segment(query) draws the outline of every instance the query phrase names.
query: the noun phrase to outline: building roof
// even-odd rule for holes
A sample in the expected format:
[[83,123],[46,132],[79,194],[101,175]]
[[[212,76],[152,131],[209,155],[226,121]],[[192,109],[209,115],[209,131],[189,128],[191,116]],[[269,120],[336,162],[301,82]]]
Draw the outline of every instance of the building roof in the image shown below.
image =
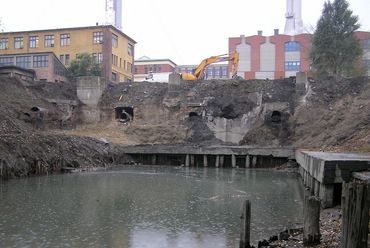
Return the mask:
[[117,28],[112,25],[97,25],[95,26],[77,27],[51,29],[39,30],[18,31],[12,32],[4,32],[2,33],[3,35],[10,34],[24,33],[35,32],[44,32],[59,31],[76,30],[89,29],[104,28],[110,28],[115,30],[115,32],[119,33],[128,39],[135,44],[137,43],[137,42]]
[[[165,62],[167,61],[175,65],[176,66],[178,65],[171,60],[169,59],[151,59],[145,56],[144,56],[139,59],[135,59],[134,62],[157,62],[155,61],[161,62]],[[145,59],[140,59],[144,57],[145,57]]]

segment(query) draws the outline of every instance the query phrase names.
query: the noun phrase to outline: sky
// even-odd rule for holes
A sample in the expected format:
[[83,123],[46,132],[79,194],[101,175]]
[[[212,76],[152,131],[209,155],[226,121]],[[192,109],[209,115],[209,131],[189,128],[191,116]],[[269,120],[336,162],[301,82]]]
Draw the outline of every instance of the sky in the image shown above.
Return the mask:
[[[284,32],[286,7],[286,0],[188,0],[184,1],[164,0],[122,0],[122,32],[137,42],[135,46],[135,59],[146,56],[152,59],[169,59],[178,65],[198,65],[203,59],[213,56],[228,53],[228,37],[235,37],[256,35],[258,30],[262,30],[265,36],[272,36],[275,29],[279,29],[280,34]],[[0,29],[6,32],[91,26],[105,24],[105,0],[13,0],[2,2],[0,10]],[[321,14],[325,0],[302,0],[302,20],[307,32],[312,33]],[[354,15],[358,15],[362,31],[370,31],[370,0],[347,0]]]

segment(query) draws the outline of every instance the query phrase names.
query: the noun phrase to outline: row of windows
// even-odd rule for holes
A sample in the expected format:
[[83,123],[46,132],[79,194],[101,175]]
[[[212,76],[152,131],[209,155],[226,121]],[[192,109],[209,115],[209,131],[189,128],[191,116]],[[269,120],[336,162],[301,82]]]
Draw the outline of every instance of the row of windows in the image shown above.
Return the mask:
[[144,68],[144,73],[147,74],[150,72],[156,73],[160,73],[162,70],[162,65],[160,64],[154,64],[152,65],[145,65]]
[[21,67],[27,68],[31,68],[31,60],[32,62],[32,66],[33,68],[42,67],[48,67],[49,65],[49,56],[47,55],[36,55],[32,56],[19,56],[15,57],[16,62],[14,65],[14,57],[0,57],[0,65],[3,66],[15,65]]
[[287,42],[284,44],[284,48],[285,52],[298,51],[300,51],[300,43],[298,42],[293,41],[291,42]]
[[290,62],[285,62],[284,66],[285,71],[300,71],[300,62],[298,61],[288,61]]
[[[30,36],[28,42],[29,49],[30,48],[38,48],[39,46],[39,37],[37,36]],[[55,41],[54,35],[45,35],[44,38],[44,47],[53,47],[54,45],[54,39]],[[24,38],[22,37],[14,37],[14,49],[23,49],[24,45]],[[68,34],[61,34],[60,37],[60,45],[63,46],[69,46],[70,44],[70,35]],[[5,50],[9,49],[9,39],[7,38],[0,38],[0,50]]]
[[[207,76],[212,77],[214,76],[217,77],[221,75],[222,76],[227,76],[227,67],[223,67],[221,68],[208,68],[207,71]],[[181,72],[193,74],[195,69],[196,68],[179,68],[178,71]]]
[[[69,46],[71,42],[70,33],[65,33],[67,34],[60,34],[60,46]],[[44,47],[54,47],[55,41],[55,36],[53,35],[45,35],[44,38]],[[30,36],[28,42],[28,44],[29,48],[38,48],[39,46],[39,36]],[[103,42],[103,32],[93,32],[93,41],[92,39],[93,44],[102,44]],[[15,37],[14,40],[14,49],[23,49],[24,45],[24,41],[25,42],[23,37]],[[0,38],[0,50],[5,50],[9,49],[9,38],[5,37],[7,38]],[[118,37],[116,34],[112,33],[112,45],[116,47],[118,47]],[[132,56],[133,54],[133,45],[129,44],[128,45],[128,54]]]

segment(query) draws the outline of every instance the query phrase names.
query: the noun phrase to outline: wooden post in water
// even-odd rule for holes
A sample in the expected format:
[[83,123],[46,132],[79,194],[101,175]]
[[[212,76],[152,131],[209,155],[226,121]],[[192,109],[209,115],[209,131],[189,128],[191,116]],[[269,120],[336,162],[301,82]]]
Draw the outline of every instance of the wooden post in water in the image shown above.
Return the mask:
[[188,167],[190,166],[190,155],[188,154],[186,154],[185,162],[185,166]]
[[220,157],[218,154],[216,157],[215,167],[218,168],[220,163]]
[[232,168],[236,168],[236,158],[235,154],[233,154],[231,155],[232,163]]
[[220,155],[220,167],[224,167],[224,155]]
[[246,155],[245,167],[248,168],[250,168],[250,156],[248,155]]
[[342,230],[341,247],[344,248],[350,247],[363,248],[367,248],[368,242],[369,208],[370,192],[367,184],[361,184],[354,182],[348,182],[350,183],[343,182],[342,193],[342,200],[341,204],[342,208]]
[[316,197],[312,195],[312,194],[309,190],[305,190],[304,195],[304,208],[303,210],[304,214],[303,233],[303,242],[304,246],[311,246],[319,244],[321,235],[320,234],[320,226],[319,222],[320,218],[320,210],[321,204],[320,200]]
[[157,163],[157,157],[154,153],[151,158],[151,163],[152,165],[156,165]]
[[207,167],[208,165],[208,160],[207,155],[204,154],[203,157],[203,163],[204,167]]
[[250,236],[251,212],[251,205],[249,200],[246,200],[243,205],[243,210],[241,218],[241,232],[239,248],[251,248],[250,243]]
[[257,162],[257,156],[253,156],[252,159],[252,168],[256,168]]

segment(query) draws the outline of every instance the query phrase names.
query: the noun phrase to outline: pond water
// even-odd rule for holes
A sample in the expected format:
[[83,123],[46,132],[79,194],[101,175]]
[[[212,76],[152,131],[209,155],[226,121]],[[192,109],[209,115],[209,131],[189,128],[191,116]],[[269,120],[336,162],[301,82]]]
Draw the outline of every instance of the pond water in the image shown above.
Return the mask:
[[0,247],[125,247],[129,248],[164,247],[168,248],[187,247],[196,248],[235,247],[239,246],[242,207],[245,200],[250,200],[252,217],[251,236],[252,244],[257,245],[257,241],[271,236],[302,222],[302,211],[303,185],[297,175],[283,172],[224,168],[140,166],[136,167],[117,167],[104,171],[53,175],[0,182]]

